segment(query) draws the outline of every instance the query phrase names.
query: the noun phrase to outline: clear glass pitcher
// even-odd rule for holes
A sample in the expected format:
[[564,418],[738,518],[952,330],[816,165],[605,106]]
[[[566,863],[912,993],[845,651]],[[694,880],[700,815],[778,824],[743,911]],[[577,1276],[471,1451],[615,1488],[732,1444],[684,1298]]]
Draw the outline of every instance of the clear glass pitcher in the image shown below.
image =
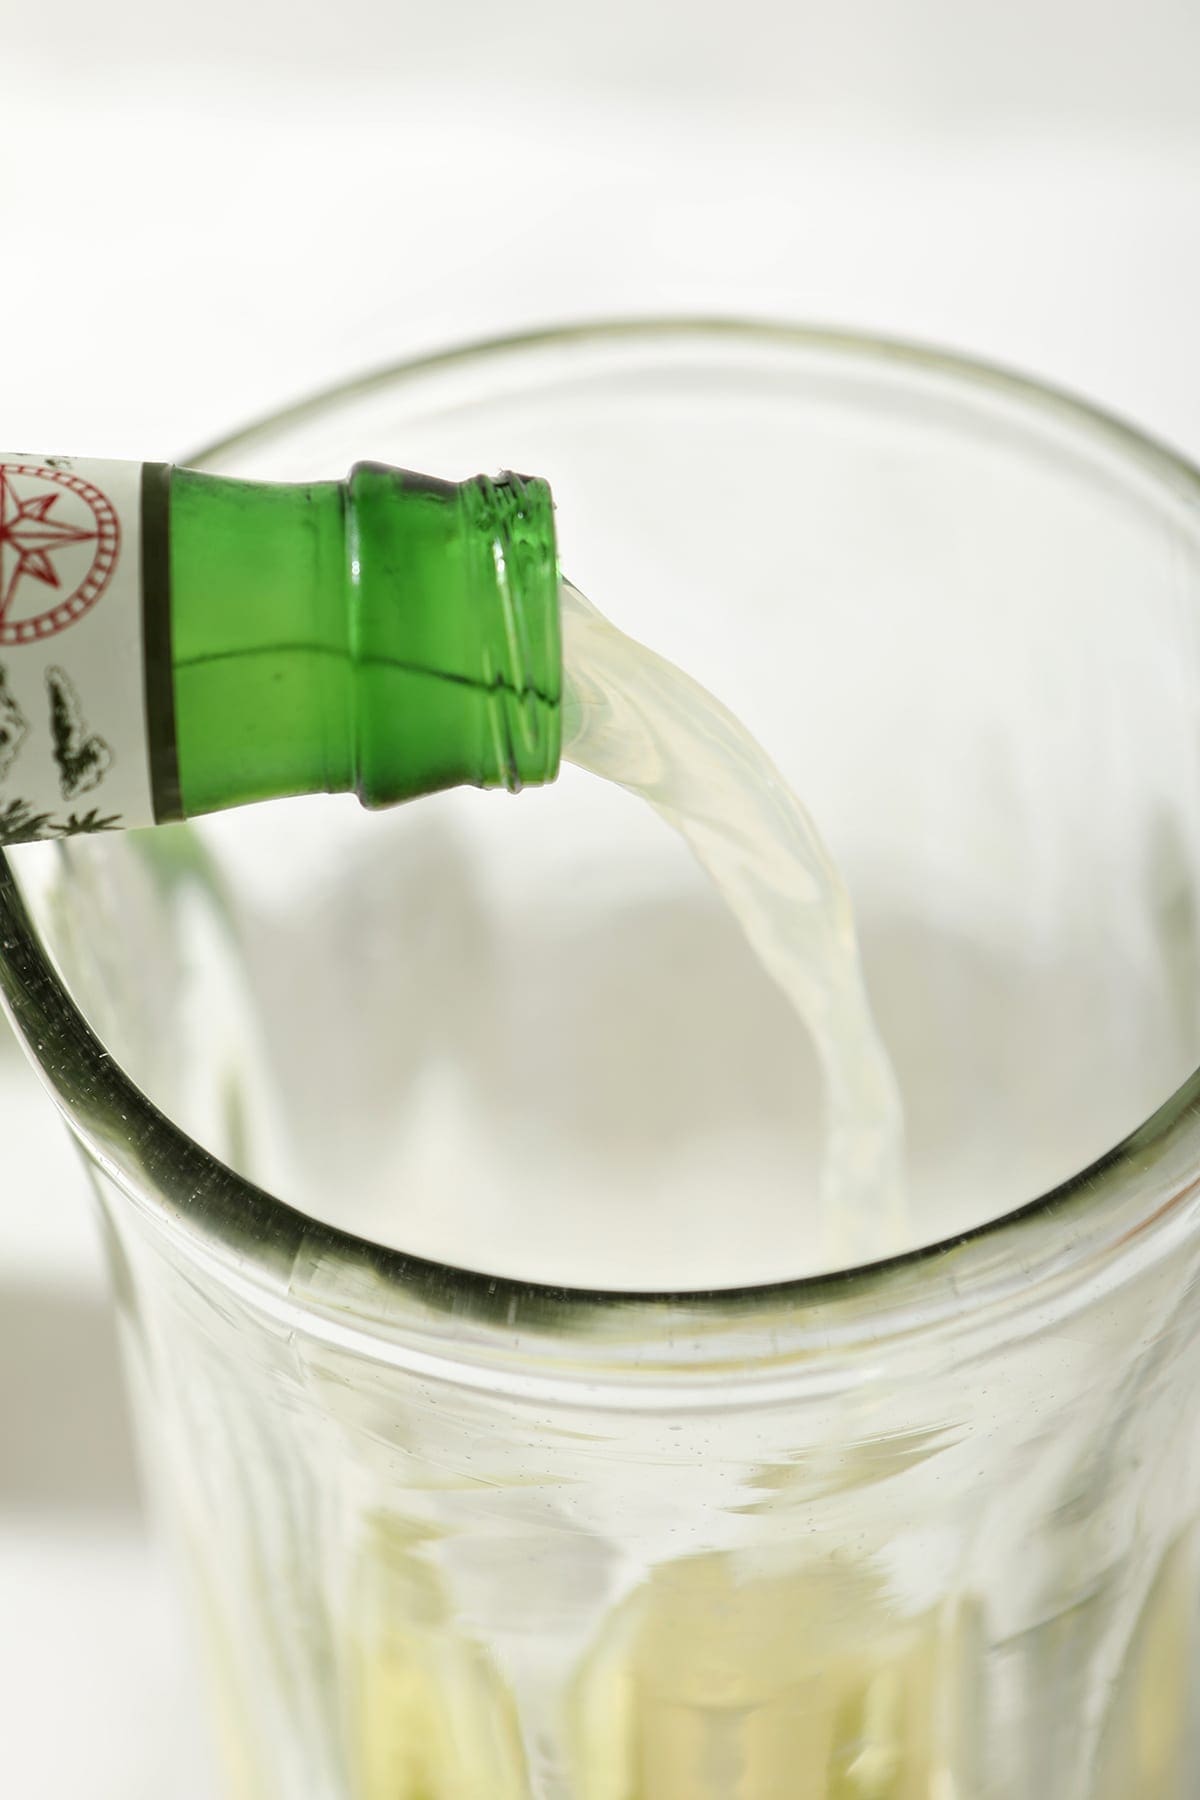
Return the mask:
[[210,453],[211,467],[299,480],[374,456],[452,478],[502,464],[545,474],[555,488],[565,571],[623,626],[688,667],[749,721],[812,807],[850,881],[877,1010],[906,1095],[915,1228],[909,1255],[834,1273],[815,1267],[816,1075],[801,1033],[676,842],[627,798],[569,770],[558,790],[517,800],[460,793],[369,819],[347,801],[304,801],[144,836],[27,847],[0,864],[0,982],[6,1007],[81,1147],[100,1204],[147,1463],[188,1572],[234,1796],[274,1800],[1186,1800],[1200,1780],[1195,1728],[1199,1252],[1200,479],[1174,456],[1070,400],[947,357],[826,334],[694,323],[571,330],[427,359],[300,408]]

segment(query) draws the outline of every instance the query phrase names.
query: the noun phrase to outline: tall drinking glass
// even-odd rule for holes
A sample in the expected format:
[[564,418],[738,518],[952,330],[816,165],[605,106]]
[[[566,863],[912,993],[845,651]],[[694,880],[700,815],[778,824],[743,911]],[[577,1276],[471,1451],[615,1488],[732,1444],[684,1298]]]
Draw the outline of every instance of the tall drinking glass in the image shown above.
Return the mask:
[[275,1800],[1186,1800],[1200,1788],[1196,1637],[1200,1347],[1200,478],[1176,457],[1085,407],[1007,376],[914,349],[787,329],[691,324],[576,329],[434,357],[314,401],[211,452],[210,467],[279,479],[331,476],[370,456],[455,479],[503,465],[546,475],[556,492],[565,572],[622,626],[693,671],[751,724],[811,806],[848,877],[877,1013],[905,1094],[913,1248],[868,1268],[818,1266],[819,1079],[801,1031],[676,840],[626,796],[572,771],[544,795],[449,795],[370,819],[345,800],[303,800],[158,833],[23,849],[0,866],[0,982],[6,1007],[84,1155],[103,1221],[147,1467],[180,1550],[208,1660],[231,1797]]

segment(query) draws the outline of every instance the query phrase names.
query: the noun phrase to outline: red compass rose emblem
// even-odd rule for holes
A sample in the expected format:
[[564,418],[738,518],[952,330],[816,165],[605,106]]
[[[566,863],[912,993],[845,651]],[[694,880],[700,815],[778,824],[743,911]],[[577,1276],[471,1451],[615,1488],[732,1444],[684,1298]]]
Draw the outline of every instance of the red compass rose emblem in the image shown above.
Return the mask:
[[70,626],[92,607],[108,585],[120,555],[121,533],[115,510],[103,493],[64,466],[0,462],[0,646],[19,646],[47,639]]

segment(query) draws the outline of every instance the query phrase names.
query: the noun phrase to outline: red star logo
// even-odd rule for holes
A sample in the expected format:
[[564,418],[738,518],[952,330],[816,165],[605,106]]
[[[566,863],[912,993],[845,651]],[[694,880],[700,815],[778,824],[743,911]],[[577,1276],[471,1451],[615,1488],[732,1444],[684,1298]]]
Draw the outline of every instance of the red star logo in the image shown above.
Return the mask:
[[[61,586],[52,558],[55,552],[67,546],[96,541],[98,533],[95,529],[80,528],[52,518],[51,514],[62,496],[59,492],[40,493],[26,500],[21,499],[10,476],[0,472],[0,623],[4,620],[22,580],[28,578],[55,589]],[[10,567],[7,554],[16,556]]]

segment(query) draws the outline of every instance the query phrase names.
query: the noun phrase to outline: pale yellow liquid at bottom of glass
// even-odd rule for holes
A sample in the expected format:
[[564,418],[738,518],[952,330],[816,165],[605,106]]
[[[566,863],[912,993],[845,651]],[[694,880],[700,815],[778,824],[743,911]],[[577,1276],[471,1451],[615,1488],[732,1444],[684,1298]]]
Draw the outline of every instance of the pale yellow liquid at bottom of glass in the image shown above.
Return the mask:
[[[853,1570],[831,1567],[809,1573],[753,1572],[734,1555],[702,1555],[667,1565],[613,1615],[597,1643],[555,1701],[555,1749],[526,1741],[510,1686],[486,1649],[456,1630],[441,1582],[405,1531],[382,1524],[363,1572],[364,1611],[350,1661],[349,1726],[359,1754],[352,1800],[528,1800],[535,1795],[587,1800],[974,1800],[993,1793],[1018,1800],[997,1778],[1004,1745],[986,1741],[980,1616],[972,1603],[943,1606],[911,1619],[891,1619],[880,1592]],[[1090,1783],[1076,1791],[1091,1800],[1181,1800],[1188,1721],[1189,1587],[1178,1550],[1164,1559],[1107,1705]],[[1019,1800],[1052,1800],[1039,1788]]]

